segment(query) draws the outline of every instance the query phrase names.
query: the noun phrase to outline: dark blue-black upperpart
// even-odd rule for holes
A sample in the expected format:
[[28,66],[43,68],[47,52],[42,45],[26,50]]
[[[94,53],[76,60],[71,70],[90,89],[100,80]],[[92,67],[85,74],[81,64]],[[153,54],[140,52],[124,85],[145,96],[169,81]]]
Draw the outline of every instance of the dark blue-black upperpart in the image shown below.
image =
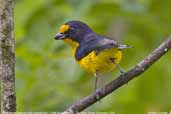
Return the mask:
[[69,29],[66,33],[66,37],[68,38],[70,38],[74,41],[78,41],[76,42],[80,43],[84,40],[86,36],[91,34],[95,34],[90,27],[86,24],[80,21],[69,21],[64,24],[71,26],[70,27]]
[[96,34],[96,33],[92,31],[90,27],[86,24],[80,21],[69,21],[65,23],[65,25],[69,25],[69,30],[62,34],[59,35],[65,35],[66,38],[69,38],[79,43],[79,47],[78,45],[75,55],[76,60],[80,60],[88,54],[93,51],[97,52],[101,52],[100,51],[105,49],[114,47],[118,47],[118,46],[117,42],[106,37],[100,36]]

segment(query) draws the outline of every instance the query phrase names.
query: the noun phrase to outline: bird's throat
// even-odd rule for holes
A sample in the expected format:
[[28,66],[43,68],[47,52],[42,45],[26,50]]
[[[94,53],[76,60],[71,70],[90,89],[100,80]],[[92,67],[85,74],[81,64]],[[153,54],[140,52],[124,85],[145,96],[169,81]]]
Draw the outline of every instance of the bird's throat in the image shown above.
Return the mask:
[[70,39],[71,38],[66,38],[65,40],[64,38],[65,43],[66,43],[72,47],[72,52],[74,56],[76,51],[76,50],[79,45],[79,43]]

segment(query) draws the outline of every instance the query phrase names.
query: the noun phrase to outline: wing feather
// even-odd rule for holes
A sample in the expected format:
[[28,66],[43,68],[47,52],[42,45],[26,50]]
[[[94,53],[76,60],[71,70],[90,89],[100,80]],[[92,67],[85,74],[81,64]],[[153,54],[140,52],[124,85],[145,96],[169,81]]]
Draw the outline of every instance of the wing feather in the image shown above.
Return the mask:
[[76,51],[76,52],[75,56],[76,60],[80,60],[91,52],[94,51],[98,52],[98,53],[103,50],[109,48],[118,47],[118,46],[117,42],[108,38],[100,36],[92,36],[88,38],[87,37],[87,41],[85,41],[81,44],[79,46]]

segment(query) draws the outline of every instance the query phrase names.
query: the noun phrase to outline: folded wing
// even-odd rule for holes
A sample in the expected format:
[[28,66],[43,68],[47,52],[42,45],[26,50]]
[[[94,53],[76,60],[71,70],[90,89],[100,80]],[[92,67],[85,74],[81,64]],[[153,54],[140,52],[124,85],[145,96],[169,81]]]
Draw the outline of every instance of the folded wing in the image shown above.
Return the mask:
[[88,40],[83,42],[85,43],[80,44],[76,51],[76,52],[75,56],[76,60],[80,60],[91,52],[94,51],[98,53],[103,50],[106,49],[110,48],[114,48],[114,47],[118,48],[119,46],[116,41],[109,39],[105,37],[99,36],[91,36],[86,39]]

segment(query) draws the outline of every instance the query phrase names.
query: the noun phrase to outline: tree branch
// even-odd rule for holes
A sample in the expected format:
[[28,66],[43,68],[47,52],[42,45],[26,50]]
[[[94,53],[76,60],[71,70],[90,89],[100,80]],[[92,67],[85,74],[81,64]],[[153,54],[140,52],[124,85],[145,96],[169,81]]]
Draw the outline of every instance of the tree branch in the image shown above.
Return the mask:
[[157,48],[144,59],[140,62],[134,67],[128,71],[123,74],[125,76],[119,76],[114,80],[109,83],[99,90],[99,99],[96,99],[96,96],[93,94],[88,96],[73,104],[64,112],[61,114],[72,114],[76,112],[80,112],[87,108],[101,99],[113,92],[117,89],[125,84],[129,83],[128,82],[136,77],[140,76],[140,74],[141,74],[145,71],[154,63],[161,57],[171,49],[171,38],[168,38]]

